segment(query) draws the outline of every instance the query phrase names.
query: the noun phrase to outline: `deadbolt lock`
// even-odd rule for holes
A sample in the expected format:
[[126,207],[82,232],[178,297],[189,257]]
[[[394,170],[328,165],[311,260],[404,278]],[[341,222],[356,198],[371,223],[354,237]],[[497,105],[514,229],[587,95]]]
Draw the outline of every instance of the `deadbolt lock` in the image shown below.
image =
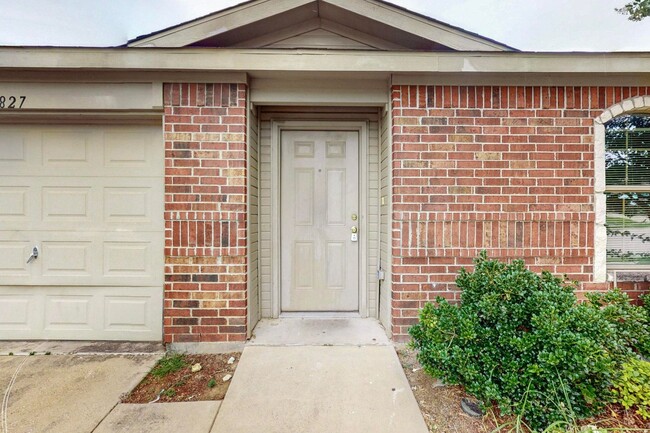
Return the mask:
[[351,218],[353,222],[354,221],[357,221],[358,218],[357,214],[352,214]]

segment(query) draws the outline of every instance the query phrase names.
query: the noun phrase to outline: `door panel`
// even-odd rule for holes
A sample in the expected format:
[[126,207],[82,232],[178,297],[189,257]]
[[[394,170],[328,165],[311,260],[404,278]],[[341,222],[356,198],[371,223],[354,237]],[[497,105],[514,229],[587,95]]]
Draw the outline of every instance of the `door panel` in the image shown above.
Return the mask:
[[358,311],[359,301],[358,268],[359,264],[359,242],[351,240],[351,229],[360,222],[351,218],[359,213],[359,181],[358,168],[359,134],[354,131],[283,131],[281,138],[281,294],[281,311]]

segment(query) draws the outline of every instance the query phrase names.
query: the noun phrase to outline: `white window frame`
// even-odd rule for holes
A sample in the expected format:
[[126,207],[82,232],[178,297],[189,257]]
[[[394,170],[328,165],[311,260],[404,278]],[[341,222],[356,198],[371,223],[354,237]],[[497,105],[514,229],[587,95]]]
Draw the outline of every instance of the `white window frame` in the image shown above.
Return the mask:
[[[594,208],[595,214],[593,282],[600,283],[616,280],[615,271],[626,270],[618,266],[607,268],[607,256],[606,205],[606,168],[605,163],[606,141],[606,131],[605,124],[614,118],[623,115],[646,114],[650,113],[650,96],[641,96],[628,99],[607,109],[598,117],[594,121],[594,168],[595,172],[594,187]],[[636,267],[627,271],[640,269]]]

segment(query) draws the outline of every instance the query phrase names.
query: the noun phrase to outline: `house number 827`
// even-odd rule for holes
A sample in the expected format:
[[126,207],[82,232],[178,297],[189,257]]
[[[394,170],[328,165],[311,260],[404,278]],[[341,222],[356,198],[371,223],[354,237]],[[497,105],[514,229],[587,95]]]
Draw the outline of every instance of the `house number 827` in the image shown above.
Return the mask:
[[0,95],[0,109],[18,109],[22,108],[26,100],[26,96],[8,96]]

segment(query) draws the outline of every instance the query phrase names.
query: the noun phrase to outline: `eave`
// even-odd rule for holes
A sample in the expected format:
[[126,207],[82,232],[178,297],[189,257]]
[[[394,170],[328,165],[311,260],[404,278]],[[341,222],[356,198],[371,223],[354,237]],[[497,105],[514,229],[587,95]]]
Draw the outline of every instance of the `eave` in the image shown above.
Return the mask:
[[0,48],[0,69],[8,71],[31,70],[155,71],[245,72],[253,76],[278,73],[333,73],[356,74],[375,73],[406,74],[457,73],[463,74],[482,73],[510,73],[515,74],[554,73],[633,74],[650,74],[650,53],[537,53],[515,52],[448,52],[442,53],[315,50],[193,49],[61,48],[5,48]]

